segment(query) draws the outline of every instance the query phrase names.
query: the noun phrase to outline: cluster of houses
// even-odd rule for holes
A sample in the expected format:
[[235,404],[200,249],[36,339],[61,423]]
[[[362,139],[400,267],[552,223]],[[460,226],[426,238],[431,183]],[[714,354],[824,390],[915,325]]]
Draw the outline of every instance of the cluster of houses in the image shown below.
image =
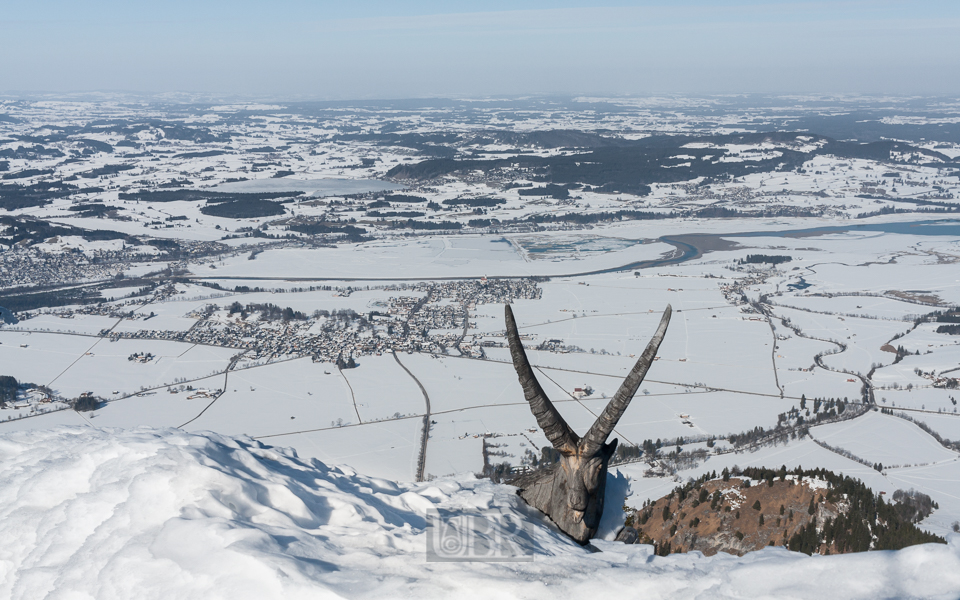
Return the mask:
[[7,403],[6,408],[15,409],[23,409],[30,408],[37,405],[43,405],[50,404],[54,400],[48,392],[38,388],[31,388],[24,391],[15,401]]
[[[483,279],[402,284],[386,288],[399,293],[376,305],[371,312],[329,315],[321,310],[308,319],[266,320],[252,313],[244,318],[231,314],[225,318],[219,305],[210,305],[187,314],[198,322],[187,330],[163,330],[141,329],[134,331],[101,330],[100,335],[114,341],[121,339],[169,340],[244,350],[251,360],[271,360],[279,357],[308,356],[319,362],[331,362],[396,351],[439,353],[457,351],[464,355],[483,355],[479,336],[468,335],[470,311],[480,304],[512,302],[517,299],[538,299],[542,292],[535,279]],[[69,318],[76,314],[88,314],[147,321],[133,312],[145,301],[142,295],[128,300],[49,310],[61,317]],[[155,305],[181,293],[172,283],[151,291],[150,298]],[[149,351],[129,355],[127,360],[144,363],[157,359]]]
[[35,248],[13,245],[11,249],[0,253],[0,289],[58,284],[65,282],[109,279],[125,268],[127,264],[92,262],[81,252],[47,253]]
[[249,358],[255,360],[294,356],[310,356],[317,362],[329,362],[396,351],[441,353],[454,348],[467,355],[482,351],[467,339],[469,311],[482,303],[505,303],[519,298],[536,299],[542,292],[532,279],[511,280],[469,280],[434,283],[428,282],[399,286],[395,289],[416,292],[416,295],[400,295],[391,297],[379,308],[366,314],[339,315],[335,318],[317,318],[267,321],[250,314],[247,318],[213,318],[220,309],[214,306],[190,314],[199,321],[188,330],[140,330],[133,332],[103,332],[112,339],[163,339],[246,350]]
[[[127,270],[131,264],[159,258],[155,253],[142,253],[143,246],[126,246],[122,249],[112,250],[101,249],[82,251],[78,249],[67,249],[57,252],[48,252],[30,245],[25,242],[12,245],[9,249],[0,253],[0,288],[43,286],[75,282],[108,280]],[[227,246],[214,242],[181,242],[178,252],[185,257],[202,257],[213,253],[222,254]]]

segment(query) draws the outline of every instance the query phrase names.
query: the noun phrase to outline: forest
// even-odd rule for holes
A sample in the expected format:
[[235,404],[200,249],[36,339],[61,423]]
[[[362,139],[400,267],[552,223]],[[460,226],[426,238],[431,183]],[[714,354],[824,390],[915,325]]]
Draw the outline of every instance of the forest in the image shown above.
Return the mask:
[[[712,177],[728,178],[763,172],[795,170],[816,155],[829,154],[844,158],[865,158],[888,161],[894,160],[903,153],[918,153],[931,159],[950,160],[943,153],[919,148],[903,142],[878,141],[869,143],[841,142],[806,132],[770,132],[765,133],[706,136],[653,136],[637,140],[617,140],[614,145],[594,147],[590,151],[542,157],[523,154],[501,159],[463,159],[445,158],[426,160],[419,163],[399,165],[388,171],[387,176],[399,179],[427,180],[454,173],[480,170],[489,174],[495,171],[507,172],[516,168],[527,169],[531,180],[559,185],[577,183],[589,185],[604,193],[627,193],[643,196],[650,192],[650,185],[656,183],[674,183]],[[743,158],[733,161],[719,160],[730,154],[727,149],[716,147],[686,147],[692,142],[722,146],[728,144],[772,144],[777,148],[771,157],[753,159]],[[817,149],[807,153],[792,149],[800,138],[825,142]],[[531,194],[526,189],[521,194]]]
[[19,383],[13,376],[0,375],[0,407],[4,407],[8,403],[14,402],[16,400],[20,387]]
[[[821,544],[835,545],[839,552],[860,552],[870,550],[894,550],[917,544],[928,543],[946,543],[943,538],[920,530],[914,524],[917,515],[925,509],[933,510],[937,505],[913,491],[894,494],[893,503],[885,502],[881,494],[876,494],[861,481],[847,476],[839,475],[825,469],[805,470],[798,469],[789,472],[803,478],[814,478],[826,480],[830,486],[825,498],[829,502],[843,501],[849,508],[845,513],[819,524],[815,518],[800,532],[791,537],[787,544],[790,550],[811,554],[817,551]],[[770,482],[775,478],[784,479],[787,469],[775,470],[751,467],[743,470],[743,474],[753,479]],[[810,514],[814,514],[812,502]]]
[[79,236],[89,241],[121,239],[135,245],[139,244],[136,238],[121,232],[102,229],[91,230],[78,228],[67,225],[52,224],[47,221],[25,217],[19,217],[0,215],[0,226],[8,227],[4,235],[5,243],[14,244],[25,240],[31,242],[39,242],[57,236]]
[[442,204],[450,206],[485,207],[491,207],[507,203],[505,200],[496,198],[455,198],[453,199],[442,200]]
[[738,260],[738,264],[770,264],[775,265],[792,261],[792,257],[784,255],[775,255],[751,254],[742,259]]
[[287,225],[289,230],[310,235],[344,234],[348,241],[355,242],[363,241],[367,232],[365,229],[352,225],[346,224],[332,223],[324,221],[313,221],[311,222],[304,222]]
[[268,200],[255,198],[249,198],[225,200],[219,198],[214,200],[208,200],[208,204],[200,208],[200,212],[206,215],[225,218],[243,219],[282,215],[286,211],[282,204]]

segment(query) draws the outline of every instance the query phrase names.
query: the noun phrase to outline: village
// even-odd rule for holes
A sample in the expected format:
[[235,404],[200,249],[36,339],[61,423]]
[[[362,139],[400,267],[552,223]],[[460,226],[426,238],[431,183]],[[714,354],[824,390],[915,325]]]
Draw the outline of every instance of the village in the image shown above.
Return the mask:
[[[242,305],[243,294],[228,295],[233,304],[220,305],[209,303],[183,316],[197,320],[188,330],[156,330],[148,328],[153,314],[137,315],[135,310],[148,303],[164,302],[177,294],[176,285],[158,286],[150,295],[110,303],[46,310],[60,318],[70,319],[77,315],[96,315],[141,322],[143,326],[135,330],[117,331],[113,328],[101,330],[98,335],[113,341],[123,339],[166,340],[243,350],[247,360],[267,362],[283,358],[309,356],[316,362],[333,362],[345,365],[362,356],[396,352],[420,352],[483,357],[483,348],[504,343],[468,339],[469,314],[477,305],[539,298],[541,292],[535,279],[488,279],[418,283],[384,286],[384,290],[404,293],[389,298],[367,313],[316,310],[310,315],[269,305]],[[154,358],[148,353],[135,353],[128,360],[144,363]],[[30,330],[28,318],[19,322],[18,329]],[[348,296],[354,288],[345,288],[337,293]]]

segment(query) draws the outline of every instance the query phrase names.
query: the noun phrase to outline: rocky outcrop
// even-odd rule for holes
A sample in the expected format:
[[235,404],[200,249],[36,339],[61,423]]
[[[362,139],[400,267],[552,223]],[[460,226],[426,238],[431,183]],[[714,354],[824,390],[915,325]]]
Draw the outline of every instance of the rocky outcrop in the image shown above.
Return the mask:
[[698,551],[708,555],[724,552],[739,555],[769,546],[781,546],[808,553],[831,554],[878,549],[895,549],[918,543],[943,542],[941,538],[923,532],[901,517],[902,512],[857,480],[842,477],[827,471],[795,471],[790,474],[783,468],[777,471],[750,468],[742,475],[711,479],[703,478],[676,489],[670,494],[638,510],[628,518],[628,524],[638,530],[638,543],[652,543],[661,555],[677,552]]

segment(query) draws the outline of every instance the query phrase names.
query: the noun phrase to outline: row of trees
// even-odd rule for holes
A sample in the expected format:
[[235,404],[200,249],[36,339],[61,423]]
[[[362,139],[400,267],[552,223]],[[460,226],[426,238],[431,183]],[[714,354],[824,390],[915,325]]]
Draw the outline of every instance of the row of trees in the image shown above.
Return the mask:
[[742,259],[738,260],[736,264],[770,264],[774,265],[792,261],[792,257],[785,255],[775,255],[751,254]]
[[259,313],[261,319],[268,321],[273,321],[280,320],[284,321],[299,320],[306,320],[309,318],[302,312],[296,311],[290,307],[282,308],[276,305],[269,303],[260,304],[258,303],[252,303],[245,306],[236,300],[228,309],[229,316],[239,313],[244,320],[249,314]]

